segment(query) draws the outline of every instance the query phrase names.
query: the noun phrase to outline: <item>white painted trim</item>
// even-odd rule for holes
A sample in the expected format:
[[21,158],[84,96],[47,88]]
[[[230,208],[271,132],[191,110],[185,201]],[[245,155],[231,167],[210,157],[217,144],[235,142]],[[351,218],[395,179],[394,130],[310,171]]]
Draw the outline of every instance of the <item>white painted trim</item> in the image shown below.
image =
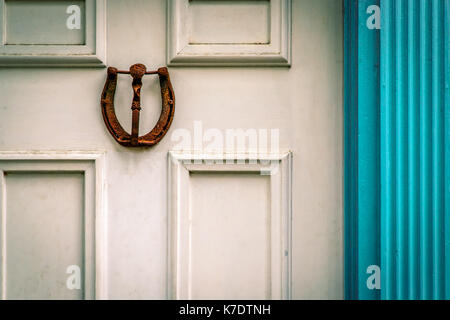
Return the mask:
[[6,260],[6,195],[5,180],[3,172],[0,172],[0,194],[1,198],[0,207],[0,214],[1,218],[0,223],[1,223],[0,228],[0,251],[1,249],[0,256],[0,274],[1,283],[0,290],[1,290],[0,295],[0,299],[5,300],[6,298],[6,271],[7,267]]
[[[86,21],[86,32],[95,29],[92,36],[87,35],[86,41],[86,45],[5,45],[3,40],[5,36],[5,29],[0,35],[0,67],[19,67],[23,66],[32,67],[102,67],[106,66],[106,0],[86,0],[86,16],[93,15],[92,21]],[[4,10],[5,0],[0,0],[0,26],[3,30],[4,20]],[[88,10],[93,10],[93,12],[88,12]]]
[[[272,267],[271,281],[272,285],[271,292],[272,299],[291,299],[291,275],[292,253],[291,249],[292,207],[291,201],[292,185],[292,153],[275,154],[255,158],[244,155],[240,157],[226,157],[222,155],[200,154],[169,152],[168,157],[168,264],[167,295],[168,299],[191,299],[191,294],[189,288],[189,250],[185,250],[184,239],[189,239],[189,230],[182,226],[190,225],[186,222],[190,217],[189,190],[189,172],[238,172],[242,171],[249,172],[257,172],[270,175],[271,197],[271,217],[279,223],[271,223],[272,240],[271,245]],[[266,160],[271,160],[271,164],[264,164]]]
[[[0,190],[1,198],[0,202],[1,228],[1,271],[1,298],[6,299],[5,285],[5,242],[5,220],[6,216],[4,171],[19,171],[23,170],[30,171],[84,171],[86,180],[91,179],[91,185],[95,190],[86,190],[85,200],[85,205],[92,208],[88,210],[87,206],[85,212],[93,211],[92,217],[86,217],[86,227],[94,231],[93,239],[86,239],[88,243],[93,243],[89,247],[94,249],[94,252],[84,252],[87,256],[85,269],[94,271],[94,283],[89,282],[85,284],[86,299],[108,299],[107,268],[107,219],[105,165],[105,152],[77,151],[0,151]],[[89,238],[89,232],[85,235]],[[5,160],[9,163],[4,165]]]
[[271,0],[271,39],[269,44],[200,44],[202,45],[189,44],[188,38],[186,33],[189,32],[189,26],[187,25],[189,0],[169,0],[167,10],[167,64],[170,66],[286,66],[290,66],[291,62],[291,0]]

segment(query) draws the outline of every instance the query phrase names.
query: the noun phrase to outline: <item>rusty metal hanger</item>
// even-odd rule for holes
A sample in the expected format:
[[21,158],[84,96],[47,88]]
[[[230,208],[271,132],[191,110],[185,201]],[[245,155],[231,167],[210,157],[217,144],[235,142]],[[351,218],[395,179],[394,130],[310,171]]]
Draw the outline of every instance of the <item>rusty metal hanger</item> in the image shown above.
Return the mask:
[[[131,66],[129,71],[120,71],[113,67],[107,68],[107,79],[101,97],[101,107],[103,116],[106,126],[111,134],[118,143],[124,146],[137,147],[146,147],[155,145],[162,139],[167,132],[173,120],[175,108],[175,98],[168,71],[166,67],[162,67],[155,71],[146,71],[145,65],[141,64],[135,64]],[[154,128],[148,133],[139,137],[139,119],[141,107],[140,102],[140,92],[142,85],[142,76],[156,73],[159,77],[161,90],[162,108],[160,117]],[[134,94],[131,107],[132,113],[132,127],[131,134],[127,133],[120,124],[115,113],[114,102],[114,97],[117,85],[117,78],[118,74],[130,74],[133,79],[132,86]]]

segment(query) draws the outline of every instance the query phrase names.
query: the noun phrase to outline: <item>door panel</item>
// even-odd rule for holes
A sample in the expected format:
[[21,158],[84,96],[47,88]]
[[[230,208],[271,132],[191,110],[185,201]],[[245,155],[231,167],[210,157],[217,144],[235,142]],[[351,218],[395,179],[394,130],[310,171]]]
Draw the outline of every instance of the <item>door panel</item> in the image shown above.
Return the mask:
[[169,157],[169,297],[179,299],[289,299],[291,295],[291,228],[291,203],[292,155],[288,153],[278,158],[273,157],[271,161],[264,159],[228,159],[214,158],[193,160],[188,154],[172,152]]
[[1,237],[1,296],[7,299],[85,299],[100,298],[104,261],[101,254],[104,220],[101,210],[102,196],[102,170],[94,155],[80,154],[34,153],[0,152],[0,169],[1,219],[0,223]]
[[198,299],[224,299],[228,297],[265,299],[269,297],[270,273],[270,223],[269,198],[270,186],[268,177],[255,174],[242,173],[235,176],[224,173],[203,174],[193,173],[190,178],[191,183],[190,190],[192,216],[191,241],[191,259],[192,287],[191,298]]
[[[71,265],[81,265],[83,260],[83,195],[83,177],[81,173],[12,173],[7,175],[5,179],[6,193],[6,258],[6,298],[13,299],[24,297],[31,298],[49,298],[74,299],[83,297],[83,292],[79,290],[66,290],[66,275],[64,269]],[[57,199],[65,199],[64,203]]]

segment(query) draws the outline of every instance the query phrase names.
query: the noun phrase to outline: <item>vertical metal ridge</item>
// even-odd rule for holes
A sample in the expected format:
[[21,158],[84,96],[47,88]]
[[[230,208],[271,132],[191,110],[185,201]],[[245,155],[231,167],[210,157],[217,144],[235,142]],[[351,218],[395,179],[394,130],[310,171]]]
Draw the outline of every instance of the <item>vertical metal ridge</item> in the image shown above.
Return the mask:
[[443,171],[444,163],[443,153],[444,145],[444,133],[443,129],[444,111],[444,79],[443,75],[444,59],[443,55],[444,49],[443,18],[443,4],[442,0],[432,0],[431,4],[432,16],[432,35],[431,37],[432,45],[432,145],[432,221],[433,239],[432,243],[433,261],[433,299],[442,299],[444,295],[444,259],[445,255],[444,246],[445,235],[444,224],[444,199],[443,195],[444,189]]
[[396,79],[395,84],[396,90],[396,148],[397,152],[396,157],[396,248],[397,259],[396,270],[397,275],[396,279],[397,299],[406,299],[407,295],[408,273],[408,262],[407,255],[408,245],[407,212],[408,208],[407,203],[407,184],[408,180],[407,159],[408,159],[407,128],[408,111],[407,106],[408,97],[407,92],[407,77],[408,73],[407,66],[407,2],[403,1],[397,1],[395,11],[395,40],[396,46],[395,51]]
[[350,10],[348,0],[344,0],[344,53],[344,72],[343,76],[344,80],[344,102],[343,107],[344,113],[343,117],[344,117],[343,135],[344,139],[343,143],[344,151],[344,200],[343,204],[345,213],[344,216],[344,296],[346,300],[352,299],[352,260],[352,253],[350,248],[351,238],[351,233],[353,228],[352,221],[351,201],[350,201],[352,192],[351,183],[351,171],[352,159],[350,150],[351,148],[351,134],[349,122],[350,122],[349,111],[351,92],[350,88],[351,64],[348,57],[351,50],[349,47],[350,25],[352,21],[349,12]]
[[359,296],[358,285],[359,278],[358,277],[358,271],[359,267],[358,262],[359,244],[357,240],[359,231],[357,222],[358,220],[358,204],[357,202],[359,190],[358,185],[358,159],[357,138],[358,100],[359,93],[358,90],[358,47],[357,43],[358,35],[358,8],[356,3],[352,9],[351,13],[353,17],[352,34],[351,44],[353,49],[352,60],[352,88],[355,95],[352,95],[351,118],[352,123],[351,127],[352,133],[352,151],[354,159],[354,164],[352,176],[352,183],[354,192],[352,196],[353,216],[353,223],[354,228],[352,237],[353,241],[351,245],[356,254],[353,258],[353,265],[355,278],[354,279],[354,292],[357,297]]
[[357,41],[358,21],[357,2],[350,0],[345,0],[345,26],[345,50],[346,52],[344,64],[345,72],[344,79],[345,83],[344,100],[344,115],[346,124],[344,131],[345,139],[344,143],[345,153],[345,202],[345,219],[346,223],[345,240],[345,275],[346,273],[345,295],[347,299],[358,299],[358,267],[357,263],[358,255],[358,246],[357,241],[358,237],[357,214],[357,196],[358,192],[357,181],[357,115],[358,108],[357,104],[358,94],[357,74],[358,66],[358,54]]
[[396,192],[395,181],[395,113],[394,84],[393,73],[395,73],[393,54],[394,50],[395,24],[393,24],[394,0],[381,0],[381,14],[382,18],[381,31],[381,89],[380,112],[380,160],[380,177],[381,191],[380,197],[381,203],[381,251],[382,299],[396,299],[396,294],[395,285],[396,281],[395,258],[396,258],[395,249],[396,230],[395,225],[395,196]]
[[379,245],[378,228],[379,224],[378,173],[379,136],[378,117],[379,89],[379,32],[367,28],[365,18],[367,9],[370,5],[379,4],[376,0],[360,0],[358,4],[358,13],[361,20],[358,24],[358,140],[358,189],[362,191],[358,193],[358,290],[360,299],[377,299],[380,291],[369,289],[366,282],[367,278],[367,268],[372,265],[379,265],[378,251]]
[[430,299],[432,296],[432,275],[431,218],[431,195],[431,156],[431,91],[431,58],[430,54],[431,50],[431,43],[430,39],[431,29],[431,25],[429,0],[421,0],[420,3],[420,225],[420,260],[421,282],[421,299]]
[[444,46],[445,50],[445,60],[444,64],[445,76],[445,109],[444,113],[445,129],[444,128],[445,133],[444,142],[445,148],[444,152],[445,156],[445,162],[444,166],[445,170],[445,183],[444,181],[445,189],[445,203],[444,224],[446,232],[444,237],[445,241],[445,298],[450,300],[450,223],[450,107],[449,109],[450,103],[450,0],[444,0],[444,36],[445,42]]
[[419,36],[419,21],[418,0],[409,0],[408,5],[408,262],[409,266],[408,281],[408,299],[419,299],[420,288],[419,259],[420,255],[419,246],[419,151],[418,145],[419,139],[419,92],[417,89],[419,85],[419,72],[418,68],[419,48],[418,38]]

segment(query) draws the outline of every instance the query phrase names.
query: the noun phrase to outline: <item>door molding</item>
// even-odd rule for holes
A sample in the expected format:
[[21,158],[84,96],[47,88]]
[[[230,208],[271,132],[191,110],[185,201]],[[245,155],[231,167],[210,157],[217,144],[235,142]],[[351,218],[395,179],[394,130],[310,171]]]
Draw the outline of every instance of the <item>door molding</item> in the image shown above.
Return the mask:
[[[106,64],[106,0],[85,0],[85,16],[82,21],[86,39],[84,44],[74,45],[64,44],[60,45],[50,44],[30,44],[8,45],[5,30],[0,33],[0,67],[13,67],[28,66],[39,67],[43,66],[58,67],[104,67]],[[6,29],[6,5],[5,0],[0,0],[0,24],[2,29]]]
[[291,299],[291,263],[292,257],[291,230],[292,210],[291,199],[292,177],[292,153],[272,155],[265,157],[250,158],[246,156],[238,157],[234,156],[228,157],[222,155],[192,154],[169,152],[168,159],[169,170],[168,193],[168,223],[169,243],[168,248],[169,266],[167,287],[169,299],[192,299],[192,284],[190,274],[190,262],[189,231],[191,224],[189,220],[190,212],[190,174],[195,173],[252,173],[270,176],[270,223],[268,227],[270,236],[270,267],[269,278],[270,286],[269,299]]
[[[291,63],[291,0],[271,0],[267,2],[269,10],[268,17],[265,25],[259,28],[268,28],[268,40],[262,43],[257,39],[236,43],[232,41],[224,43],[220,40],[220,36],[216,34],[217,39],[204,43],[193,40],[191,36],[194,28],[192,24],[193,16],[192,6],[195,1],[183,0],[169,0],[167,11],[167,65],[172,66],[258,66],[280,66],[289,67]],[[209,11],[213,7],[224,4],[214,1],[209,3]],[[234,1],[234,4],[226,3],[225,5],[230,6],[241,3],[245,3],[247,1]],[[216,31],[223,32],[225,28],[215,27]],[[247,13],[253,11],[249,9]],[[238,20],[234,23],[242,22]]]
[[6,194],[5,173],[10,172],[83,172],[85,179],[85,204],[85,224],[84,228],[90,232],[85,231],[85,261],[84,268],[86,273],[84,277],[85,281],[84,285],[85,299],[107,299],[107,222],[106,199],[105,158],[105,152],[67,151],[53,151],[49,152],[29,151],[0,151],[0,227],[0,251],[1,265],[0,290],[2,299],[6,298],[5,268],[6,260],[6,240],[5,236],[6,208]]

